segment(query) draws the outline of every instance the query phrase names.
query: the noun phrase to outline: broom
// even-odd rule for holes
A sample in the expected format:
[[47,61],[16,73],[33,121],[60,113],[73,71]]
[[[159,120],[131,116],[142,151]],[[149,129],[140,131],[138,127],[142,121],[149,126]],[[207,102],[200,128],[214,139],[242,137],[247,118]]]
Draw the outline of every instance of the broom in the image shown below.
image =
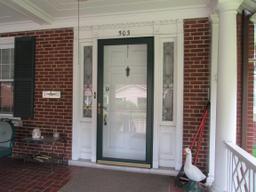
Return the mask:
[[[206,106],[200,122],[200,124],[196,133],[193,138],[194,138],[190,146],[191,152],[195,146],[196,148],[195,158],[193,160],[193,164],[195,164],[196,165],[198,161],[198,156],[201,149],[202,143],[203,134],[204,134],[205,125],[208,115],[208,111],[210,104],[210,102],[208,102]],[[178,174],[175,179],[175,185],[179,187],[182,187],[188,180],[184,172],[184,164],[183,164]]]

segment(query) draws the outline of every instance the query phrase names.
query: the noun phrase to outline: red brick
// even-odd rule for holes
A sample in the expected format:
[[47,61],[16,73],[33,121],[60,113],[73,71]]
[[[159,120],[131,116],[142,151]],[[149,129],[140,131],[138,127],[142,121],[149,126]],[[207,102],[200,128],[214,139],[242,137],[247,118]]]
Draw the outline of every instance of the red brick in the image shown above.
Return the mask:
[[[238,75],[237,100],[237,144],[241,146],[242,144],[242,44],[241,46],[242,40],[242,32],[241,28],[242,22],[242,17],[239,13],[239,15],[237,15],[237,51],[238,55],[237,62],[238,70],[237,77]],[[253,79],[254,68],[253,63],[248,63],[248,72],[247,76],[248,84],[247,86],[248,90],[248,96],[247,100],[248,104],[247,117],[247,136],[246,134],[247,139],[245,148],[250,154],[252,151],[253,144],[256,144],[256,122],[253,121],[253,100],[254,94],[253,96],[254,78]],[[254,26],[251,22],[249,25],[248,38],[249,42],[248,53],[248,58],[253,58],[254,56]]]
[[[184,102],[183,137],[183,146],[185,147],[190,145],[200,123],[203,112],[208,100],[209,76],[209,71],[210,63],[209,65],[210,48],[209,50],[210,44],[210,26],[208,18],[200,18],[198,19],[189,19],[184,21],[184,87]],[[204,138],[202,142],[202,148],[199,154],[199,160],[197,165],[205,170],[207,169],[208,149],[208,121],[207,121],[204,133]]]
[[[31,136],[33,128],[38,127],[42,130],[43,134],[52,134],[55,129],[62,134],[67,135],[67,144],[65,156],[65,159],[71,159],[71,146],[72,116],[72,91],[73,69],[73,29],[69,28],[63,29],[56,29],[22,32],[0,34],[1,37],[12,36],[35,36],[36,40],[35,83],[35,101],[34,106],[35,112],[33,118],[23,119],[23,127],[17,128],[17,132],[16,143],[14,147],[14,155],[17,156],[26,154],[30,154],[39,150],[47,153],[50,152],[50,147],[46,145],[38,146],[39,145],[31,146],[25,146],[21,139],[27,136]],[[61,91],[62,98],[54,100],[42,98],[42,90],[54,90]],[[63,154],[63,146],[59,143],[54,150],[54,154]]]

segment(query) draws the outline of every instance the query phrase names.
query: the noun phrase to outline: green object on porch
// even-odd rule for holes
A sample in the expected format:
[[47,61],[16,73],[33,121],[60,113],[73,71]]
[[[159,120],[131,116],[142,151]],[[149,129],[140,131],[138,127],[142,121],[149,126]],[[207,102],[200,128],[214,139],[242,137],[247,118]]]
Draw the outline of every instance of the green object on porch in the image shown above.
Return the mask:
[[191,180],[184,186],[184,190],[187,192],[203,192],[203,191],[200,187],[198,182],[192,181]]
[[14,141],[15,129],[13,125],[10,121],[0,121],[0,158],[5,157],[11,156],[12,154],[12,150]]
[[252,153],[255,158],[256,156],[256,143],[253,147]]

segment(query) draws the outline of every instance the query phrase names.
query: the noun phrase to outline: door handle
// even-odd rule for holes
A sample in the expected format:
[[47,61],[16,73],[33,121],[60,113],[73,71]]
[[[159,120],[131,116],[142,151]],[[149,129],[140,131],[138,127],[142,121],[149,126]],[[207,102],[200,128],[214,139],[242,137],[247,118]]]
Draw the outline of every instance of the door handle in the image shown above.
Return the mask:
[[101,114],[102,109],[103,110],[107,110],[107,107],[102,106],[100,102],[99,104],[98,102],[97,109],[98,114]]
[[107,114],[104,114],[104,118],[103,119],[104,125],[107,125]]
[[101,108],[101,103],[98,103],[97,108],[97,113],[100,114],[101,114],[102,106]]

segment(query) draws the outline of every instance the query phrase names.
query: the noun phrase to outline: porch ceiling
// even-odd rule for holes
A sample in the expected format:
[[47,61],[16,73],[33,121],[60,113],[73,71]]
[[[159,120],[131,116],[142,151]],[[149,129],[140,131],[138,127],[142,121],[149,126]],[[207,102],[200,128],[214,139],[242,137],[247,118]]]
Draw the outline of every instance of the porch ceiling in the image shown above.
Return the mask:
[[[75,16],[77,15],[77,4],[78,0],[15,0],[0,0],[0,23],[8,23],[24,21],[32,21],[38,24],[50,24],[56,20],[56,19]],[[144,10],[145,11],[149,10],[162,9],[174,8],[181,7],[191,7],[205,6],[209,5],[212,0],[149,0],[80,0],[80,15],[88,16],[122,12],[131,12]]]

